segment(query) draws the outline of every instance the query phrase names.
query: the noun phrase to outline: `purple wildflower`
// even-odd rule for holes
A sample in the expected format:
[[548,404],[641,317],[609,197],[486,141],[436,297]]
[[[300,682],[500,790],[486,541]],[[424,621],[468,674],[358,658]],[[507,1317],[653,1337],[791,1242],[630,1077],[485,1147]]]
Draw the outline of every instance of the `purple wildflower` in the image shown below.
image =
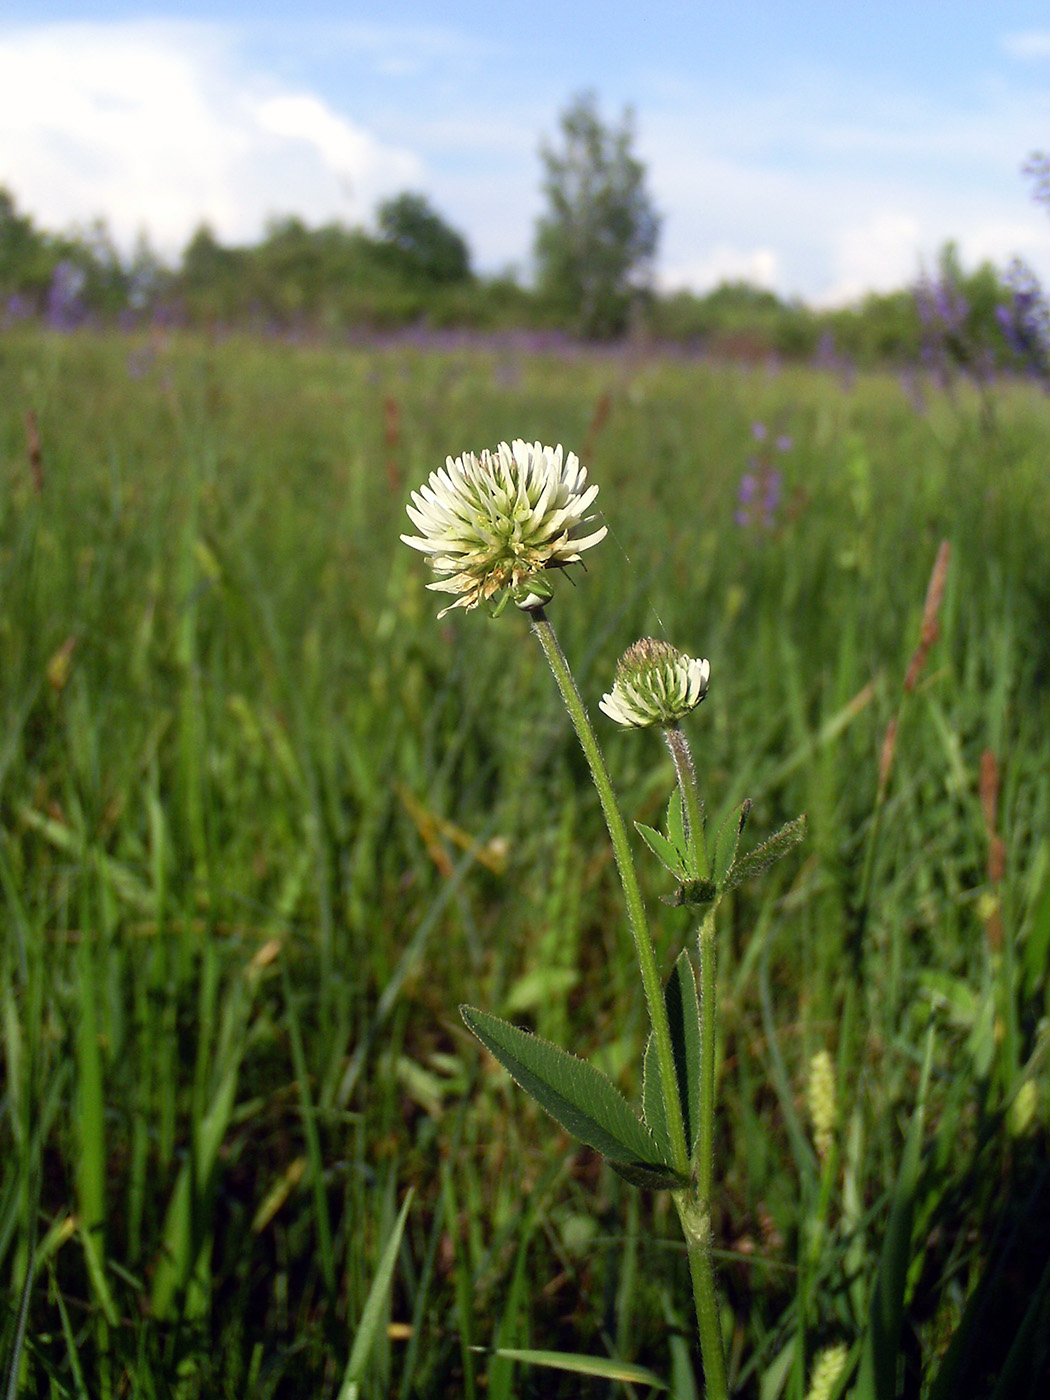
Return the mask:
[[741,530],[772,532],[777,526],[776,513],[781,502],[783,483],[780,473],[766,465],[756,465],[756,470],[745,473],[740,480],[737,493],[738,507],[734,514],[735,523]]
[[47,296],[46,320],[53,329],[64,331],[72,330],[83,321],[85,313],[81,298],[87,280],[84,270],[68,259],[64,259],[55,266]]
[[996,306],[996,317],[1005,340],[1026,371],[1040,377],[1050,377],[1050,311],[1035,274],[1018,258],[1011,265],[1004,280],[1011,294],[1011,302]]
[[776,469],[771,469],[766,473],[762,503],[765,518],[763,522],[767,528],[772,528],[775,523],[773,518],[781,500],[783,480],[781,475]]
[[34,307],[32,300],[20,292],[10,294],[5,307],[3,319],[5,324],[14,324],[28,319],[33,315]]

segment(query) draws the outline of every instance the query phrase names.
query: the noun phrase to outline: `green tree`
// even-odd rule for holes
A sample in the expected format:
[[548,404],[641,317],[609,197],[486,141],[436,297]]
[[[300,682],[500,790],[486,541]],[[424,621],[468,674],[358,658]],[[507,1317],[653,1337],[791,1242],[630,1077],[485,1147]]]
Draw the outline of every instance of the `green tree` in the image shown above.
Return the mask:
[[627,326],[632,306],[646,290],[661,224],[645,187],[646,167],[632,154],[633,118],[627,109],[618,128],[607,127],[600,118],[593,94],[578,96],[561,117],[561,149],[543,145],[540,153],[546,169],[544,188],[550,210],[538,223],[535,250],[540,294],[584,335],[597,338],[615,336]]
[[396,250],[406,271],[418,274],[427,280],[444,283],[461,282],[470,277],[470,258],[468,246],[463,237],[448,225],[420,193],[405,192],[379,204],[377,211],[377,223],[382,240],[391,250]]
[[53,240],[36,229],[30,216],[20,213],[13,196],[6,187],[0,185],[0,295],[5,299],[17,295],[28,296],[34,301],[40,301],[45,295],[55,267],[61,255],[55,249]]

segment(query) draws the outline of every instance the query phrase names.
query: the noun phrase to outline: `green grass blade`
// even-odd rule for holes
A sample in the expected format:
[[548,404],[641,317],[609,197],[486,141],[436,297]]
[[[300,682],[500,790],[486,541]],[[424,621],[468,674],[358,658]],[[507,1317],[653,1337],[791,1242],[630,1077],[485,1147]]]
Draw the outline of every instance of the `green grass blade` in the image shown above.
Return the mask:
[[597,1358],[573,1353],[501,1347],[494,1350],[493,1355],[508,1360],[631,1384],[647,1385],[659,1390],[667,1390],[667,1385],[660,1377],[646,1367],[613,1359]]
[[911,1239],[925,1115],[925,1101],[933,1050],[933,1028],[928,1034],[916,1108],[912,1116],[891,1203],[889,1219],[869,1307],[869,1325],[863,1343],[855,1400],[895,1400],[897,1393],[897,1372],[907,1277],[911,1254]]
[[1002,1368],[990,1400],[1014,1400],[1025,1395],[1033,1397],[1043,1393],[1046,1380],[1047,1344],[1047,1316],[1050,1299],[1050,1263],[1048,1263],[1026,1309],[1021,1323]]
[[336,1287],[335,1268],[325,1183],[323,1159],[312,1098],[299,1018],[287,966],[287,958],[282,949],[280,963],[293,1065],[299,1093],[301,1118],[308,1155],[321,1269],[329,1295],[334,1297]]
[[414,1191],[410,1188],[381,1255],[354,1338],[349,1359],[337,1400],[355,1400],[376,1340],[383,1309],[392,1284],[394,1270]]

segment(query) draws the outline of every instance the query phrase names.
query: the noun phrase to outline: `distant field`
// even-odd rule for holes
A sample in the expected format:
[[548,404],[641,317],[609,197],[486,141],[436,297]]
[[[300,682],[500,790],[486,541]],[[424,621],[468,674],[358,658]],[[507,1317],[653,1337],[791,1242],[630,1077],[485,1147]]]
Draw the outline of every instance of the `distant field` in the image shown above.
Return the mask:
[[[586,464],[611,535],[560,588],[550,612],[597,725],[627,817],[654,823],[671,787],[671,764],[654,736],[618,733],[596,710],[620,652],[639,635],[660,635],[711,663],[710,696],[688,725],[711,818],[752,796],[752,840],[805,810],[808,839],[763,882],[740,889],[720,911],[719,1275],[731,1368],[741,1396],[803,1396],[788,1352],[803,1320],[807,1349],[861,1337],[930,1027],[933,1051],[908,1270],[900,1394],[915,1395],[959,1327],[973,1345],[951,1396],[986,1395],[1030,1306],[1032,1396],[1046,1361],[1050,978],[1050,399],[1018,383],[951,395],[889,375],[855,377],[623,355],[308,348],[258,342],[45,335],[28,330],[0,336],[0,884],[3,1090],[0,1100],[0,1362],[27,1396],[336,1396],[380,1256],[408,1187],[415,1192],[364,1397],[547,1397],[649,1393],[491,1357],[492,1346],[548,1348],[637,1361],[669,1379],[693,1341],[686,1267],[668,1198],[632,1189],[563,1136],[466,1036],[455,1009],[464,1000],[513,1018],[585,1056],[603,1044],[603,1067],[637,1097],[644,1014],[601,813],[549,674],[520,614],[444,618],[421,557],[399,543],[406,498],[447,455],[517,437],[566,444]],[[803,1106],[807,1064],[821,1047],[836,1057],[839,1091],[838,1167],[824,1205]],[[903,692],[940,543],[951,547],[938,633],[913,691]],[[654,862],[643,866],[666,971],[692,931]],[[898,716],[896,758],[877,802],[883,736]]]

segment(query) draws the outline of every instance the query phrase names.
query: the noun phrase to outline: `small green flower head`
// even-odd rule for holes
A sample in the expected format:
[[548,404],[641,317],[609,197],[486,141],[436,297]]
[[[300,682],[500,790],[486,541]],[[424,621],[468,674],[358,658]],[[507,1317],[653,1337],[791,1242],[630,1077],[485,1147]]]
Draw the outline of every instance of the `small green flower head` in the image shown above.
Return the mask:
[[457,596],[439,617],[458,607],[472,609],[484,602],[500,612],[508,600],[527,611],[542,607],[554,593],[548,571],[580,561],[582,551],[600,542],[608,532],[604,526],[590,533],[580,531],[595,518],[587,513],[598,492],[598,486],[586,487],[586,471],[573,453],[516,439],[511,445],[502,442],[496,450],[447,458],[445,468],[432,473],[423,488],[413,493],[406,512],[421,534],[400,536],[404,542],[428,555],[431,568],[439,577],[427,587]]
[[622,726],[637,728],[652,727],[671,728],[700,703],[707,693],[710,669],[708,661],[691,658],[664,641],[645,637],[631,645],[617,664],[612,692],[605,694],[599,704],[603,712]]

